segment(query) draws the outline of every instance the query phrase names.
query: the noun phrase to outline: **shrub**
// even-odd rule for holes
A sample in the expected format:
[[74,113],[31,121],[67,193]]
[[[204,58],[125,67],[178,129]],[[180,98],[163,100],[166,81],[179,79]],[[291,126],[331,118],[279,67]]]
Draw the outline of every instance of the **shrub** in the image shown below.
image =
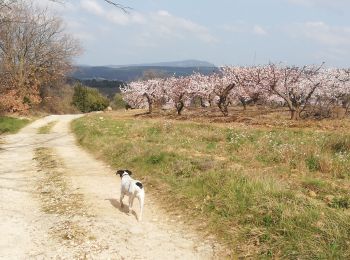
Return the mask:
[[108,107],[109,103],[108,99],[101,95],[98,90],[91,88],[85,86],[80,83],[77,83],[74,87],[73,101],[73,105],[74,105],[82,112],[100,111],[105,109]]
[[330,137],[326,139],[325,148],[327,148],[333,152],[334,153],[340,153],[349,152],[350,150],[350,136],[346,135],[342,135],[344,136],[336,136]]
[[350,196],[336,196],[338,197],[334,197],[333,199],[329,204],[330,207],[337,208],[341,209],[339,208],[349,209],[350,207]]
[[313,155],[309,155],[305,160],[307,166],[309,170],[309,171],[313,172],[314,171],[319,171],[321,169],[320,164],[320,162],[319,157],[316,156],[312,154]]
[[78,113],[79,111],[76,106],[72,105],[74,90],[71,85],[65,84],[62,84],[53,86],[42,88],[41,92],[42,100],[41,104],[38,107],[38,109],[51,114],[63,114]]
[[120,93],[116,93],[118,94],[115,94],[113,102],[113,108],[116,109],[125,109],[127,105],[127,104],[124,100],[121,94]]

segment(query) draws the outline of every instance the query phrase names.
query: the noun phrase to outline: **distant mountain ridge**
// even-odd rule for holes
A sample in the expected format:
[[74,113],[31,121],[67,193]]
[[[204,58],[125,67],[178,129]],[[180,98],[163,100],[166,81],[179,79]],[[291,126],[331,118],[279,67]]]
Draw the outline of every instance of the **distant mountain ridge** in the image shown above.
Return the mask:
[[154,67],[180,67],[184,68],[189,67],[216,67],[215,65],[211,63],[206,61],[194,60],[185,60],[181,61],[174,61],[166,62],[148,63],[140,64],[120,65],[109,65],[105,67],[109,67],[114,68],[129,67],[149,67],[147,66]]
[[140,79],[148,72],[152,72],[154,74],[158,74],[166,77],[174,75],[177,76],[187,76],[197,72],[207,75],[211,74],[218,71],[218,68],[213,64],[204,61],[190,60],[185,61],[169,62],[154,63],[137,65],[119,66],[77,66],[75,71],[72,73],[71,77],[81,80],[93,79],[100,80],[114,80],[128,82]]

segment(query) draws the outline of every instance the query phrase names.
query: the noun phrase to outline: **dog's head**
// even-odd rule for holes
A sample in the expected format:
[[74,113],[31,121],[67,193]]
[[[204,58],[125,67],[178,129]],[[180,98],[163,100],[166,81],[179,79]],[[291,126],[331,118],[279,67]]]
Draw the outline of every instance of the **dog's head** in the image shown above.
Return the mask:
[[130,177],[132,174],[132,172],[128,170],[119,170],[116,172],[116,175],[118,175],[120,176],[121,179],[124,173],[125,173],[129,175]]

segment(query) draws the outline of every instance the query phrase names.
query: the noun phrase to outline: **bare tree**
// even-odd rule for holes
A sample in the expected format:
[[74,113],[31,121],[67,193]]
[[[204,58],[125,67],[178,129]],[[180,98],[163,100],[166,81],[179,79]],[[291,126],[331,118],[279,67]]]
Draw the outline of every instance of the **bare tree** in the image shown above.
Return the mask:
[[45,86],[63,78],[70,69],[72,62],[72,58],[80,52],[80,48],[78,43],[68,35],[64,33],[62,22],[59,18],[50,16],[46,14],[45,10],[41,10],[22,2],[17,2],[3,12],[4,19],[12,22],[1,23],[0,30],[0,85],[2,110],[13,111],[22,111],[27,109],[32,105],[41,102],[40,89]]

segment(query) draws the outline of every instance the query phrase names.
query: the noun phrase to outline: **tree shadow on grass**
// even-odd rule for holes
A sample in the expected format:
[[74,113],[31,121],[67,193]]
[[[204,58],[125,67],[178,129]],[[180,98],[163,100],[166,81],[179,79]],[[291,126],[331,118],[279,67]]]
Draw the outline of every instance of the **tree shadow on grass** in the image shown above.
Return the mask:
[[133,116],[138,117],[152,114],[148,111],[146,111],[148,112],[138,113]]

